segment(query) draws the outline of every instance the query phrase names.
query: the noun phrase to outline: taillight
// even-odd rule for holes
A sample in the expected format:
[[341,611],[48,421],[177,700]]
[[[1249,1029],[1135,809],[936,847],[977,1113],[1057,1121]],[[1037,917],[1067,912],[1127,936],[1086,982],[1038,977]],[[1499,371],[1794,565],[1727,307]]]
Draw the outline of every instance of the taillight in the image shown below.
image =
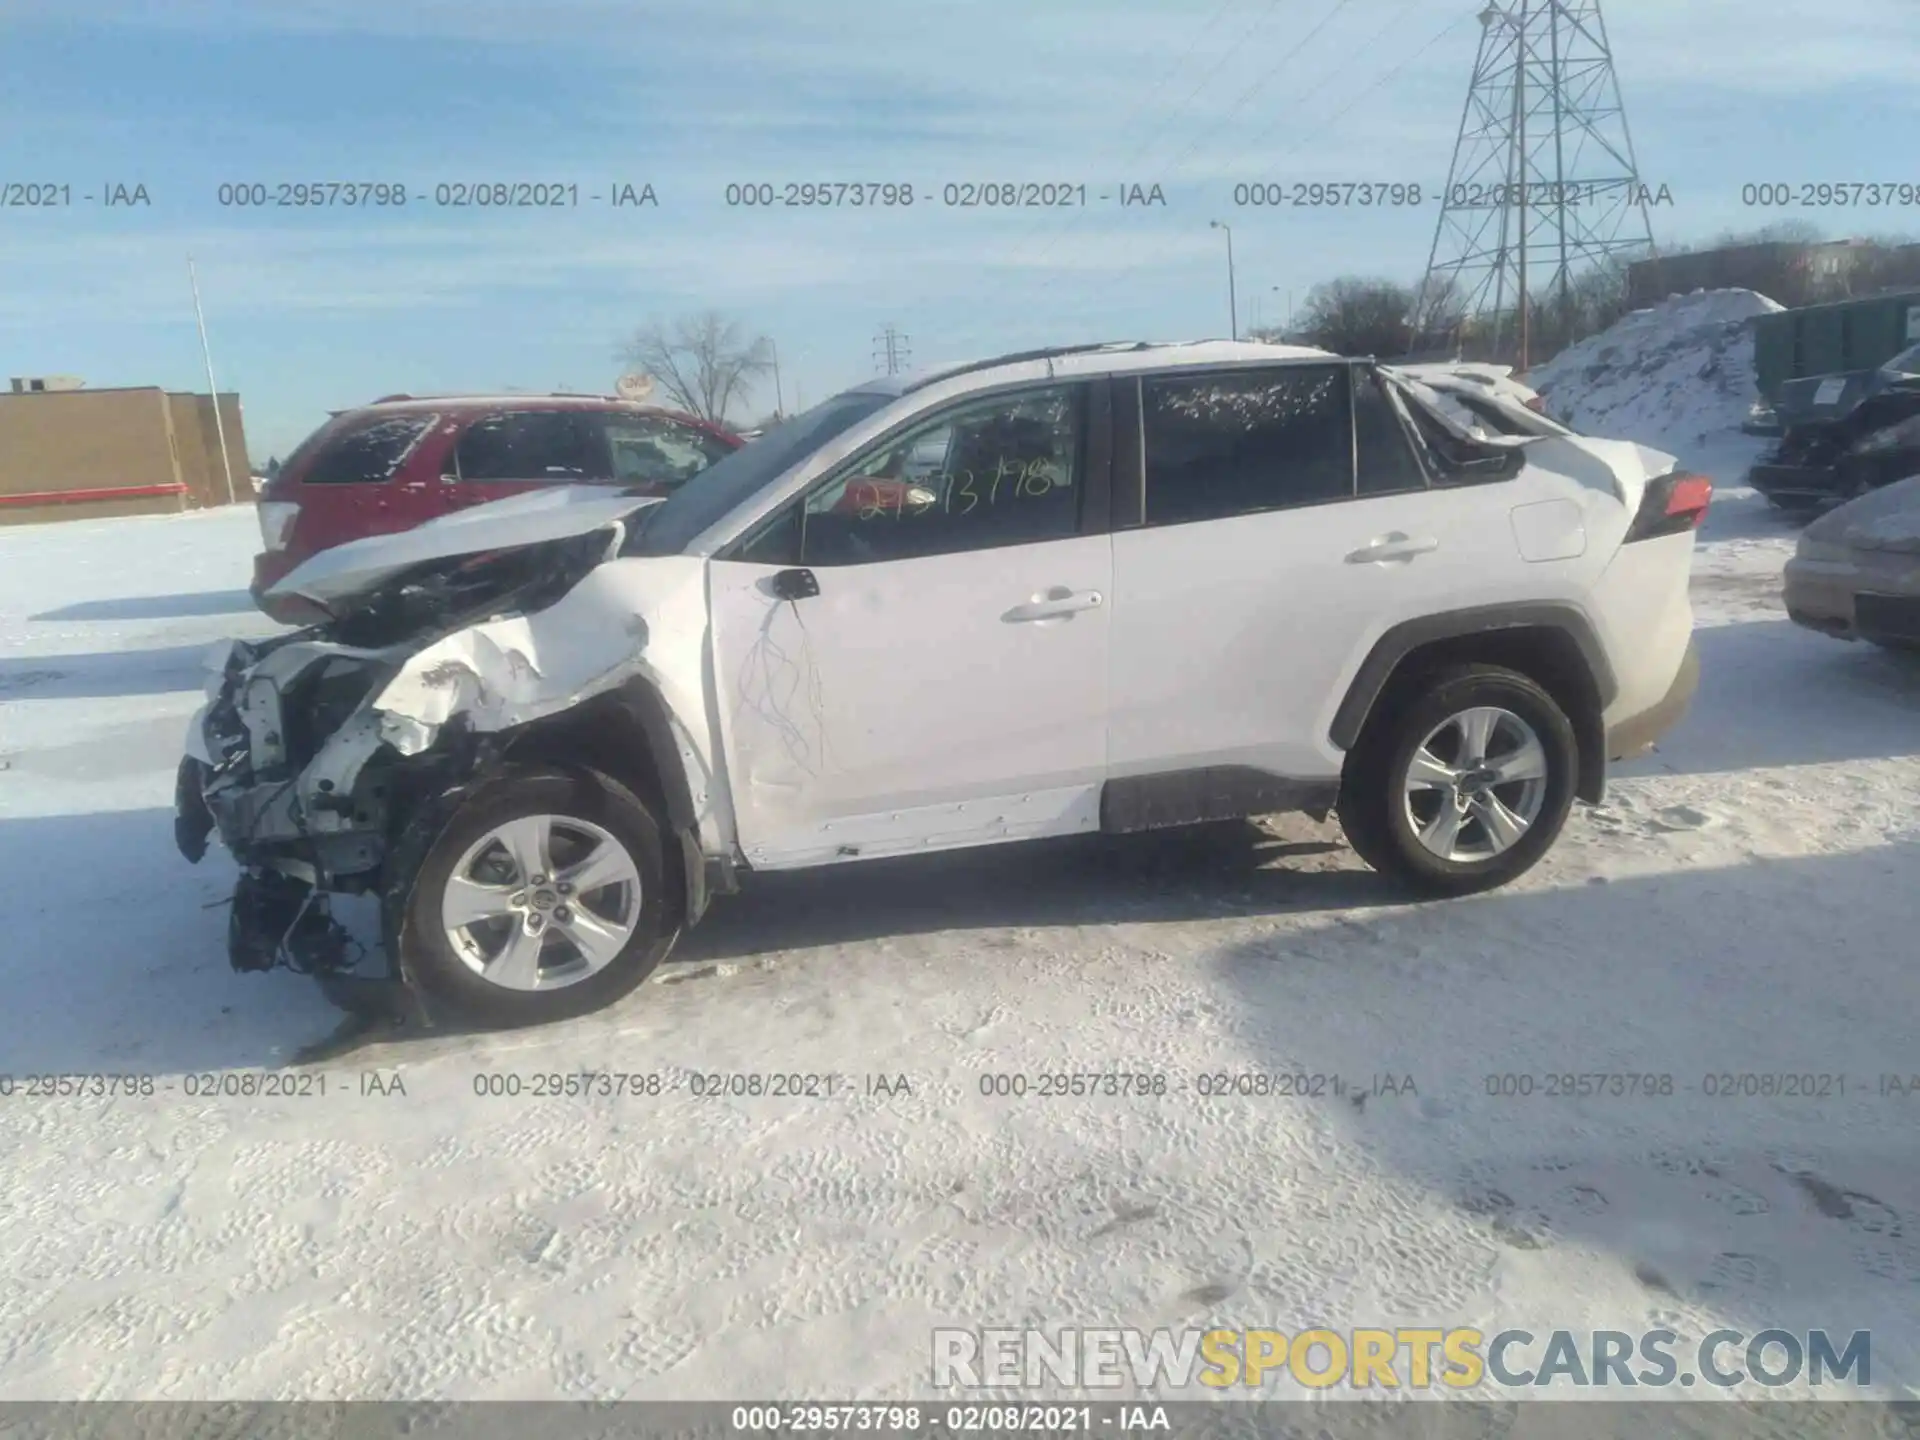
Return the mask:
[[1710,505],[1713,488],[1711,480],[1704,476],[1676,470],[1648,482],[1637,514],[1624,540],[1630,542],[1686,532],[1697,528],[1704,518]]
[[301,507],[297,503],[267,501],[257,503],[258,519],[264,547],[268,552],[277,551],[285,547]]

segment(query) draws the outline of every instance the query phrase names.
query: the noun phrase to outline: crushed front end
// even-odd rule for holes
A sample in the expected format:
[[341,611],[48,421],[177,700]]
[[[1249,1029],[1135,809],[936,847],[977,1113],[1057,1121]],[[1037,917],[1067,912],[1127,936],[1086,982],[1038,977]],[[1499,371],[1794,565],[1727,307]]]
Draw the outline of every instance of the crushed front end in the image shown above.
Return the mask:
[[[502,744],[501,735],[479,731],[462,712],[428,723],[394,705],[387,691],[398,682],[412,692],[445,681],[464,693],[488,694],[496,679],[437,656],[464,636],[551,606],[609,554],[609,532],[603,530],[523,547],[412,565],[343,602],[328,622],[257,642],[230,642],[210,659],[206,703],[192,720],[176,780],[175,838],[182,855],[197,864],[215,834],[241,867],[228,920],[227,955],[236,971],[284,968],[317,977],[337,1004],[424,1017],[387,930],[384,967],[366,965],[367,950],[334,915],[336,897],[379,896],[383,917],[408,884],[409,831],[437,810],[435,802],[485,769]],[[538,664],[522,655],[509,658],[537,674]]]
[[215,833],[241,867],[228,918],[228,959],[237,971],[263,971],[279,966],[324,978],[356,971],[364,951],[332,913],[333,896],[380,892],[395,814],[404,809],[410,787],[433,784],[430,771],[457,766],[457,747],[448,747],[427,763],[404,764],[380,742],[378,722],[367,703],[405,656],[332,642],[317,628],[254,644],[232,643],[209,682],[209,700],[194,719],[176,782],[175,840],[186,859],[198,862]]

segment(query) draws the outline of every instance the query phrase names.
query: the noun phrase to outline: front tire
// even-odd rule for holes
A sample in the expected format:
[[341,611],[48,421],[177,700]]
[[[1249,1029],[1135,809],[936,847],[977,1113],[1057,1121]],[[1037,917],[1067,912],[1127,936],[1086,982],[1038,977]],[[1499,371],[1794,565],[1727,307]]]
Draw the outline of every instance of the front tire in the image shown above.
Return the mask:
[[1499,888],[1532,868],[1551,848],[1570,812],[1577,781],[1578,743],[1570,720],[1543,687],[1518,672],[1485,664],[1442,670],[1406,692],[1372,719],[1347,761],[1338,807],[1341,823],[1356,851],[1371,867],[1426,895],[1453,896]]
[[463,1019],[493,1027],[524,1026],[575,1017],[604,1007],[636,988],[664,959],[678,935],[678,907],[671,903],[659,824],[643,803],[618,783],[598,772],[542,767],[513,767],[464,796],[424,855],[401,910],[397,941],[406,970],[431,998]]

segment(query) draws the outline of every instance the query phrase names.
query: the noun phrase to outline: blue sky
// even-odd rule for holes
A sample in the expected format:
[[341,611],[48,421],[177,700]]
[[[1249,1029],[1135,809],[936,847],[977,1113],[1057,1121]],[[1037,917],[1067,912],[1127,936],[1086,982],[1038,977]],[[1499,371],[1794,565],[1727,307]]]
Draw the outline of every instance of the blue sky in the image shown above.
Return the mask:
[[[330,409],[399,390],[611,388],[622,342],[640,324],[714,307],[778,342],[789,407],[866,378],[883,324],[905,331],[917,363],[1080,339],[1226,333],[1223,219],[1233,226],[1242,324],[1276,318],[1315,281],[1348,272],[1419,278],[1436,210],[1258,211],[1233,207],[1235,181],[1391,180],[1443,184],[1478,37],[1471,0],[1021,0],[642,4],[616,0],[12,0],[0,7],[0,180],[70,184],[72,207],[0,210],[0,352],[7,373],[78,373],[91,384],[205,388],[185,266],[195,256],[221,386],[241,391],[254,459],[285,452]],[[1655,214],[1656,239],[1673,243],[1781,219],[1812,220],[1831,233],[1920,234],[1920,210],[1747,210],[1743,181],[1893,180],[1920,186],[1920,0],[1855,0],[1811,10],[1797,0],[1613,0],[1605,9],[1642,173],[1676,199]],[[1161,185],[1166,206],[996,213],[942,208],[944,184],[994,180]],[[729,181],[906,181],[936,201],[900,211],[744,211],[724,203]],[[240,210],[217,203],[222,182],[403,181],[415,196],[404,209]],[[495,179],[577,183],[579,208],[513,212],[435,209],[434,186]],[[659,207],[618,211],[585,198],[618,182],[653,184]],[[112,210],[78,199],[111,183],[144,184],[150,206]]]

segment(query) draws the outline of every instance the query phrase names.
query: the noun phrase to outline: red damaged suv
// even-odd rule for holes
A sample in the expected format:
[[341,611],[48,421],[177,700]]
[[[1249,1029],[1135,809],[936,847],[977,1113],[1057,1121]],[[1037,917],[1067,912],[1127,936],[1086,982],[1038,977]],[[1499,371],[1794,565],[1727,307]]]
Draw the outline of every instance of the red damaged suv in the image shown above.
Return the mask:
[[402,395],[338,413],[302,443],[260,493],[258,511],[265,551],[256,558],[251,592],[262,609],[282,623],[303,624],[318,618],[302,602],[264,596],[269,587],[314,553],[363,537],[405,530],[441,515],[547,484],[603,484],[664,496],[744,443],[738,436],[685,414],[616,399],[590,396],[414,397]]

